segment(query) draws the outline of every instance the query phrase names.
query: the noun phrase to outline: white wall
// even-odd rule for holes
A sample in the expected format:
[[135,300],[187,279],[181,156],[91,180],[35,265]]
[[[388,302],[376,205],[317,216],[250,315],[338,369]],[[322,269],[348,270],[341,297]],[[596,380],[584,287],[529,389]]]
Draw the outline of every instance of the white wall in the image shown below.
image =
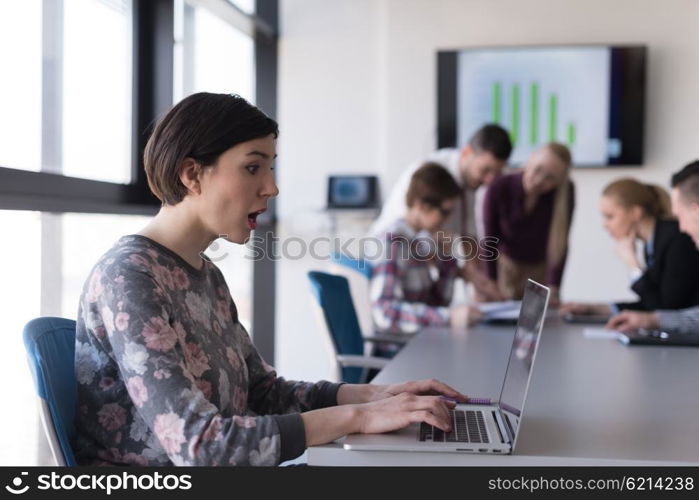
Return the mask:
[[[436,50],[448,48],[522,44],[641,43],[649,46],[645,162],[641,168],[574,171],[578,197],[569,259],[562,290],[565,300],[630,298],[624,267],[614,255],[612,242],[602,230],[597,209],[598,194],[607,182],[622,175],[667,184],[671,172],[699,156],[696,134],[699,129],[699,0],[281,0],[281,27],[279,93],[280,138],[279,143],[279,210],[283,233],[293,227],[300,214],[323,207],[327,173],[366,172],[380,174],[383,191],[388,191],[403,167],[436,146]],[[301,352],[310,352],[311,359],[322,359],[322,351],[314,352],[314,325],[299,293],[289,300],[292,282],[298,291],[307,264],[281,262],[278,281],[278,365],[284,373],[309,377],[323,374],[323,361],[309,363]],[[289,331],[289,317],[293,316],[300,328]],[[310,237],[314,231],[305,229],[303,236]]]

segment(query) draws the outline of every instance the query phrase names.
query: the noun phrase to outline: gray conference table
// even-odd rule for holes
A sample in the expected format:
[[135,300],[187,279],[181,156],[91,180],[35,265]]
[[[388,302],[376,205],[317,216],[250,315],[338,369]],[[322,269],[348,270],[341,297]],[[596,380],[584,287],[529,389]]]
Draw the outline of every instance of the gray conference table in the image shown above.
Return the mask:
[[[486,466],[585,465],[699,465],[699,348],[626,346],[613,339],[589,338],[583,335],[584,325],[569,325],[550,315],[544,326],[515,453],[507,456],[445,453],[357,451],[342,449],[341,441],[308,449],[308,465],[370,466],[441,466],[482,465]],[[428,329],[415,336],[375,379],[375,383],[392,383],[407,380],[435,377],[472,396],[498,398],[503,378],[515,327],[476,326],[468,330]]]

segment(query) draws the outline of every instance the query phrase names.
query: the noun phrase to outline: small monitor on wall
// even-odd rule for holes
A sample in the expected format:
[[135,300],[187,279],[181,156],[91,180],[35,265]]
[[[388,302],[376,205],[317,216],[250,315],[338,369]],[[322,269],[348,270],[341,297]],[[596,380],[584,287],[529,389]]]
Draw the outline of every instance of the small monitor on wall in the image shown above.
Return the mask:
[[523,164],[534,150],[548,142],[561,142],[571,149],[575,165],[598,167],[621,165],[639,165],[643,163],[643,146],[647,50],[645,46],[573,45],[567,46],[549,46],[474,48],[438,52],[438,147],[460,147],[466,144],[473,133],[486,123],[496,123],[508,130],[514,147],[510,163]]
[[330,176],[328,180],[327,207],[333,209],[353,209],[376,208],[378,203],[377,176],[349,175],[337,175],[335,176]]

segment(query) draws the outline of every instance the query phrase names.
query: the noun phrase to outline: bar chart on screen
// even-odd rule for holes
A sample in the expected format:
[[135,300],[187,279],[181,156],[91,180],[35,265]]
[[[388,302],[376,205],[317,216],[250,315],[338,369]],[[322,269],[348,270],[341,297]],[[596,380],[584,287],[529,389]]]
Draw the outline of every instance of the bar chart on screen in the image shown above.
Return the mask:
[[562,47],[558,48],[517,48],[475,52],[464,51],[459,54],[458,75],[458,136],[460,145],[466,143],[471,134],[484,123],[496,123],[508,129],[514,148],[511,162],[523,163],[532,152],[547,142],[559,142],[569,146],[577,163],[604,164],[609,154],[608,133],[610,67],[609,50],[604,47]]

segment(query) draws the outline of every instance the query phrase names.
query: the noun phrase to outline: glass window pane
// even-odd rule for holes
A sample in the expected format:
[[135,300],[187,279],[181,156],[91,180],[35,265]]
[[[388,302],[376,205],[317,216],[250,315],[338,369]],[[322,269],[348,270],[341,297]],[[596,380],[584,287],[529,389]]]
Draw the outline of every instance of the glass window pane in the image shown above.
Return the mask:
[[[132,0],[68,0],[49,5],[39,0],[1,0],[0,5],[0,67],[10,70],[0,86],[0,166],[35,171],[43,170],[78,177],[114,182],[131,183],[132,57]],[[48,94],[57,102],[43,102]],[[43,12],[46,4],[56,12]]]
[[0,377],[5,410],[0,413],[0,465],[36,465],[40,423],[36,395],[22,338],[22,331],[27,322],[40,315],[41,232],[39,212],[0,211],[0,225],[6,235],[12,235],[12,243],[0,245],[0,269],[3,285],[0,289],[0,308],[2,312],[3,334],[0,349]]
[[201,91],[227,93],[236,93],[249,100],[254,102],[254,47],[252,38],[246,35],[215,16],[202,7],[195,10],[194,37],[194,85],[193,92]]
[[129,183],[131,178],[132,58],[132,0],[70,0],[64,2],[63,141],[63,174],[73,176],[115,182]]
[[0,166],[26,170],[39,171],[41,164],[41,118],[42,24],[42,0],[2,0],[0,4],[0,68],[4,68],[0,84]]
[[254,42],[252,38],[203,7],[190,5],[186,2],[177,2],[175,20],[175,67],[174,98],[175,102],[195,92],[237,93],[253,103],[255,100],[255,85]]

